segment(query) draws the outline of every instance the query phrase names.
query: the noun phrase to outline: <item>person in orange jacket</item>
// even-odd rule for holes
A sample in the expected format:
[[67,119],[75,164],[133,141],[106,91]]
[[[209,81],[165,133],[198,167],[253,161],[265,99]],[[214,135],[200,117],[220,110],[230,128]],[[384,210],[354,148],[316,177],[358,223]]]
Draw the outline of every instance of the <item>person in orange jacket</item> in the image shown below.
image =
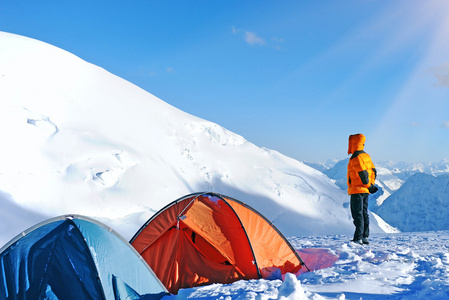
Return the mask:
[[348,154],[353,154],[349,160],[347,175],[348,195],[350,195],[350,201],[351,213],[355,227],[354,237],[352,241],[359,244],[369,244],[369,225],[368,202],[368,197],[370,193],[374,193],[379,189],[374,185],[377,175],[377,171],[369,155],[364,150],[364,146],[366,138],[363,134],[355,134],[349,136],[349,141]]

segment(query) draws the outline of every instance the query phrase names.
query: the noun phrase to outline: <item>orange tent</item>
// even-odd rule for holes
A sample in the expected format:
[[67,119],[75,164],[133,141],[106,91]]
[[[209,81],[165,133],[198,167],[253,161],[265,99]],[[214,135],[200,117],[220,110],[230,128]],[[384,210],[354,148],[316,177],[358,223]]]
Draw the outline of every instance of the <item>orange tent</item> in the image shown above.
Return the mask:
[[215,283],[229,283],[242,279],[270,278],[274,270],[278,275],[288,273],[296,273],[302,268],[308,269],[295,250],[285,238],[269,221],[254,209],[235,199],[214,193],[195,193],[181,198],[171,203],[157,213],[143,225],[130,242],[146,261],[169,291],[173,294],[177,293],[180,288],[186,288]]

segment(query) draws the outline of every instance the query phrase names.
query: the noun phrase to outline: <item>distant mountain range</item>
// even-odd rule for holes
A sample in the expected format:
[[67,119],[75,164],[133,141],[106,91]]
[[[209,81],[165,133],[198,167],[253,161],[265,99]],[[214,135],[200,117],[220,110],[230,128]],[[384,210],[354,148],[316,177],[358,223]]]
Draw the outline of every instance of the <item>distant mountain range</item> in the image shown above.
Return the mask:
[[[389,161],[374,162],[378,171],[376,183],[380,190],[376,194],[370,195],[369,209],[383,218],[386,222],[402,231],[449,230],[449,224],[449,189],[449,158],[436,163],[411,163],[401,162],[397,163]],[[310,166],[320,170],[336,183],[343,190],[347,189],[346,177],[348,158],[336,162],[332,160],[322,163],[305,163]]]

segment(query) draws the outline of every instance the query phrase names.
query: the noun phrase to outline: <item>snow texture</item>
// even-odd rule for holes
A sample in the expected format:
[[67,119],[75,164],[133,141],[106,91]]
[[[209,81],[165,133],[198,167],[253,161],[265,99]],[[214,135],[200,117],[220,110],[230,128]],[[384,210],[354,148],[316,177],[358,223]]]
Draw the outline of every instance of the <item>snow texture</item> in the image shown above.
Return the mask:
[[203,287],[180,290],[178,296],[164,296],[164,300],[174,299],[178,300],[187,299],[293,299],[355,299],[449,299],[449,231],[435,231],[433,232],[376,234],[370,238],[370,246],[361,246],[348,242],[348,236],[320,236],[294,237],[290,239],[295,248],[310,249],[327,249],[339,256],[338,261],[330,267],[303,274],[298,277],[288,274],[283,281],[279,280],[269,281],[262,279],[258,280],[240,281],[228,285],[218,284]]

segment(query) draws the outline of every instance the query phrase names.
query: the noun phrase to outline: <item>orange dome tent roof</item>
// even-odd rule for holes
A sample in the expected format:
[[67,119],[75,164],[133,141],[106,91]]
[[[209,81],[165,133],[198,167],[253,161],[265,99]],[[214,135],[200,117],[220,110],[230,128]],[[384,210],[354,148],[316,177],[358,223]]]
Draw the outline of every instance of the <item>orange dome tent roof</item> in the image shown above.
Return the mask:
[[157,213],[143,225],[130,242],[146,261],[169,291],[175,295],[180,288],[186,288],[215,283],[229,283],[242,279],[253,279],[270,277],[272,270],[278,270],[283,274],[288,272],[295,273],[302,268],[307,268],[295,250],[285,238],[268,220],[255,210],[242,202],[229,197],[213,193],[195,193],[181,198],[171,203]]

